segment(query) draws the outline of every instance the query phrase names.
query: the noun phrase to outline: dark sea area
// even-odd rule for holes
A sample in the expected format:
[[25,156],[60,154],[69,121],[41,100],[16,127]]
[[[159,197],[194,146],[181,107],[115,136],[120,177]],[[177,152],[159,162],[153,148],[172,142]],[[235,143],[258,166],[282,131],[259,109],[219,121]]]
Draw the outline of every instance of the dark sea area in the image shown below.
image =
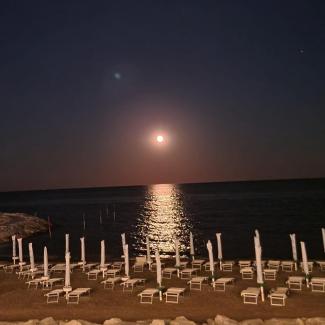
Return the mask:
[[[122,255],[121,233],[125,233],[130,252],[130,257],[145,253],[145,239],[149,236],[152,253],[157,246],[162,255],[173,255],[174,249],[173,238],[178,237],[181,243],[181,254],[189,255],[189,232],[193,232],[197,256],[207,256],[206,241],[211,239],[216,256],[216,232],[222,232],[223,253],[224,259],[254,258],[253,230],[258,229],[260,233],[263,258],[291,258],[291,246],[289,234],[296,233],[298,246],[298,251],[300,256],[299,241],[305,241],[309,259],[325,258],[322,244],[321,227],[325,227],[325,179],[231,182],[190,184],[164,184],[144,186],[73,189],[0,193],[0,212],[22,212],[36,215],[47,220],[49,216],[53,225],[51,239],[47,232],[24,240],[24,255],[28,258],[28,241],[33,243],[36,261],[41,260],[43,245],[47,246],[50,258],[64,261],[65,243],[65,233],[70,233],[70,248],[73,262],[80,260],[80,236],[86,236],[86,261],[100,261],[100,240],[105,239],[107,258],[118,258]],[[0,246],[0,258],[10,259],[11,252],[11,241]]]

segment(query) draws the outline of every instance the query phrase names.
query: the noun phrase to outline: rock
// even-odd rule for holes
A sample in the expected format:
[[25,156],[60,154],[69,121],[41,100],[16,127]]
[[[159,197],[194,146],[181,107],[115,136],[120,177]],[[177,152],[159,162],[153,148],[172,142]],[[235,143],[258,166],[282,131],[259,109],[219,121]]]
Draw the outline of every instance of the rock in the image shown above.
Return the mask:
[[207,324],[210,325],[215,325],[215,323],[213,319],[207,319]]
[[266,325],[303,325],[305,324],[303,320],[299,318],[294,319],[278,318],[271,318],[273,319],[265,320],[264,323]]
[[309,318],[305,320],[305,325],[325,325],[325,318],[321,317],[312,317],[314,318]]
[[0,213],[0,242],[6,242],[11,241],[11,235],[18,234],[23,237],[27,237],[40,232],[44,232],[48,230],[48,225],[46,220],[37,217],[22,213]]
[[250,319],[246,320],[239,322],[240,325],[263,325],[264,323],[265,322],[261,319]]
[[112,325],[124,323],[123,322],[120,318],[112,318],[108,320],[105,320],[103,324],[104,325]]
[[152,321],[150,325],[165,325],[165,321],[161,319],[156,319],[152,320]]
[[170,325],[196,325],[196,323],[187,319],[186,317],[182,316],[178,317],[176,317],[174,321],[173,319],[170,323]]
[[225,316],[219,315],[216,316],[214,321],[215,325],[237,325],[240,323],[235,320],[229,318]]
[[58,325],[58,322],[53,319],[53,317],[49,317],[42,319],[39,323],[39,325]]

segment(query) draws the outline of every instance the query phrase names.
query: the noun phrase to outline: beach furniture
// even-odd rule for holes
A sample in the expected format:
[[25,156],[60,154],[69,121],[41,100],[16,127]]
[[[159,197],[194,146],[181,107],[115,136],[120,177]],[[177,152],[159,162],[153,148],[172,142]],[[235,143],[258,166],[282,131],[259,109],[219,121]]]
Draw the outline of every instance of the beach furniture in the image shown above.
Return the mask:
[[[313,272],[313,268],[314,262],[312,261],[307,262],[308,264],[308,270],[310,273]],[[300,266],[303,271],[303,262],[300,262]]]
[[144,271],[144,267],[147,263],[147,261],[146,256],[139,256],[141,257],[136,257],[135,263],[132,267],[135,273],[138,272],[142,272]]
[[98,263],[93,263],[81,264],[84,262],[79,262],[78,264],[84,271],[85,272],[90,271],[94,268],[98,266]]
[[91,288],[77,288],[67,293],[67,304],[79,304],[80,296],[87,294],[90,295]]
[[[262,268],[265,268],[267,261],[263,260],[261,260],[261,264]],[[253,261],[253,265],[256,269],[256,261]]]
[[277,272],[277,270],[275,269],[265,269],[263,270],[264,280],[276,280]]
[[294,261],[286,260],[285,261],[281,261],[281,267],[282,271],[287,272],[292,272],[294,269],[294,263],[295,265]]
[[205,262],[205,260],[203,259],[195,259],[193,260],[192,260],[191,264],[193,269],[194,268],[199,268],[200,272],[202,267],[202,266]]
[[286,287],[278,287],[274,289],[271,289],[269,294],[268,296],[270,299],[270,304],[273,306],[285,306],[285,302],[289,294],[289,289]]
[[3,265],[2,267],[4,271],[4,272],[9,273],[15,272],[13,271],[20,268],[20,265],[18,264],[12,264],[10,265]]
[[56,273],[65,272],[65,265],[64,263],[60,263],[58,264],[57,264],[53,266],[50,268],[51,272]]
[[49,278],[51,279],[46,279],[42,281],[43,290],[52,290],[53,286],[64,285],[64,278]]
[[202,290],[202,286],[203,282],[208,280],[208,277],[205,277],[201,276],[199,277],[193,277],[188,283],[190,286],[190,290],[196,290],[200,291]]
[[244,290],[241,293],[242,298],[243,296],[243,300],[244,304],[257,304],[258,298],[260,294],[260,289],[255,287],[248,287],[248,288]]
[[234,261],[225,261],[221,263],[221,270],[225,272],[231,272],[233,271]]
[[238,264],[240,268],[240,270],[244,268],[251,267],[251,261],[249,260],[240,260],[239,259]]
[[302,286],[305,280],[305,277],[303,276],[290,276],[286,282],[286,285],[287,283],[290,290],[295,290],[300,291],[302,290]]
[[116,269],[121,270],[124,265],[124,261],[116,261],[114,262],[113,262],[111,266],[113,268],[111,269]]
[[183,296],[184,298],[184,294],[186,290],[186,288],[170,287],[172,288],[168,288],[166,292],[164,294],[166,298],[166,303],[174,303],[178,304],[180,296]]
[[121,269],[117,269],[118,268],[114,269],[108,269],[105,271],[104,269],[104,276],[109,277],[116,277],[120,275]]
[[39,284],[42,284],[43,280],[42,278],[35,278],[37,279],[30,280],[26,282],[24,282],[28,285],[28,289],[32,286],[36,287],[34,288],[37,289]]
[[[157,264],[158,263],[154,262],[152,264],[151,262],[150,269],[151,272],[156,272],[157,268]],[[161,267],[163,268],[165,265],[165,263],[161,262]]]
[[132,278],[134,279],[129,279],[121,283],[121,284],[123,287],[123,292],[133,292],[134,287],[137,286],[144,286],[146,279],[144,278]]
[[152,304],[154,295],[159,295],[159,290],[154,288],[147,288],[137,295],[140,297],[140,303],[148,304]]
[[325,277],[312,277],[310,283],[312,292],[325,292]]
[[325,271],[325,261],[317,261],[315,262],[319,265],[320,271]]
[[180,278],[182,279],[186,279],[186,280],[190,279],[195,275],[197,275],[197,271],[200,269],[194,268],[185,268],[180,271]]
[[162,278],[171,279],[173,273],[176,273],[177,275],[177,268],[164,268],[162,271]]
[[245,267],[240,270],[240,272],[243,280],[244,279],[253,279],[254,277],[254,271],[253,267]]
[[21,271],[17,272],[19,280],[20,279],[33,279],[38,275],[42,275],[43,273],[43,271],[41,270],[31,271],[33,270],[24,270],[26,271]]
[[[203,266],[205,270],[206,271],[210,271],[210,262],[208,261],[209,262],[205,262],[203,265]],[[215,268],[216,268],[219,263],[219,261],[218,263],[217,261],[213,263]]]
[[282,263],[278,260],[270,260],[267,262],[267,266],[269,269],[273,269],[278,271],[280,267],[280,263]]
[[226,285],[229,284],[234,284],[235,280],[235,278],[231,277],[222,277],[218,279],[214,281],[215,282],[211,284],[213,285],[215,291],[225,291],[226,289]]
[[98,275],[102,273],[102,271],[98,269],[94,269],[90,270],[88,273],[87,271],[88,280],[97,280],[98,276]]
[[187,261],[180,261],[180,266],[179,264],[180,269],[183,269],[187,267],[189,262]]
[[113,278],[107,278],[107,279],[102,281],[101,283],[104,284],[104,289],[109,289],[114,290],[115,284],[116,284],[122,281],[121,277],[115,277]]
[[47,297],[47,304],[52,303],[57,303],[59,302],[59,298],[60,296],[65,294],[65,291],[62,289],[56,289],[49,292],[44,295],[45,296]]

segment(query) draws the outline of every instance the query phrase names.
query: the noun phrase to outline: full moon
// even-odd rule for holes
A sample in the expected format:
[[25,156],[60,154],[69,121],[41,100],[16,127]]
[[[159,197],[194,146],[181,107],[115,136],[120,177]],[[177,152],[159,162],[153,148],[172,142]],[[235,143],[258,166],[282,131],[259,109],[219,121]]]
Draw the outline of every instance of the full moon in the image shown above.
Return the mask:
[[164,142],[164,137],[162,135],[158,135],[156,138],[156,140],[159,144],[160,143]]

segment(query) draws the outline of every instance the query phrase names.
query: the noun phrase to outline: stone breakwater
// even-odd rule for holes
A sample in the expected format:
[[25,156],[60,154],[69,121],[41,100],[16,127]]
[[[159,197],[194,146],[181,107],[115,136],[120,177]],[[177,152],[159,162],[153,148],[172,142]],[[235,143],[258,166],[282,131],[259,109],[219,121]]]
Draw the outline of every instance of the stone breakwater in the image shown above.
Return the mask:
[[37,217],[22,213],[4,213],[0,212],[0,243],[7,242],[11,240],[11,236],[15,234],[23,237],[27,237],[35,234],[40,232],[44,232],[48,230],[48,226],[46,220]]
[[[325,325],[325,318],[318,317],[308,318],[296,318],[292,319],[288,318],[274,318],[265,320],[259,319],[252,319],[237,321],[221,315],[217,315],[214,319],[209,319],[204,323],[199,323],[203,325]],[[166,320],[160,319],[136,321],[134,322],[124,321],[118,318],[113,318],[104,321],[103,325],[197,325],[197,323],[182,316],[176,318],[173,320]],[[16,322],[4,322],[0,321],[0,325],[101,325],[97,323],[93,323],[83,320],[71,320],[69,321],[55,320],[51,317],[40,320],[34,319],[23,322],[22,321]]]

